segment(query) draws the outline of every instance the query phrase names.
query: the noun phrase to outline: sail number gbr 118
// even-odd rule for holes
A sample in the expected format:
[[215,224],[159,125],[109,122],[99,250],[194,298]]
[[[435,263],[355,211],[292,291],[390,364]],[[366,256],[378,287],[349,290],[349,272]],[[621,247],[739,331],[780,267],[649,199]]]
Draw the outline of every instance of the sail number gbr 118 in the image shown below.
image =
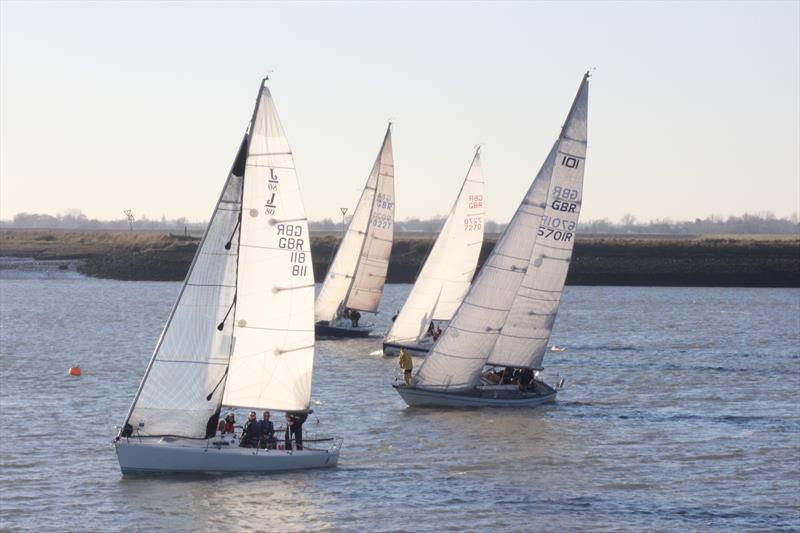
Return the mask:
[[277,224],[278,247],[282,249],[292,250],[290,256],[291,271],[292,275],[301,277],[306,275],[308,271],[308,266],[306,262],[306,254],[303,250],[305,240],[303,237],[303,226],[291,224]]

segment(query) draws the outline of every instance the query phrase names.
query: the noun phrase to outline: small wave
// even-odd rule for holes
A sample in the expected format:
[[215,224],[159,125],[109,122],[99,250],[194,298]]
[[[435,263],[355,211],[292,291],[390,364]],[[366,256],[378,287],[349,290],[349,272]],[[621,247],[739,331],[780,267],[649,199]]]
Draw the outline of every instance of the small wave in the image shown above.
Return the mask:
[[745,456],[745,453],[741,450],[736,450],[727,453],[709,454],[704,454],[688,457],[683,460],[687,461],[706,461],[723,460],[740,458]]
[[611,483],[599,486],[603,489],[618,490],[633,490],[654,489],[658,489],[658,486],[656,485],[644,483]]

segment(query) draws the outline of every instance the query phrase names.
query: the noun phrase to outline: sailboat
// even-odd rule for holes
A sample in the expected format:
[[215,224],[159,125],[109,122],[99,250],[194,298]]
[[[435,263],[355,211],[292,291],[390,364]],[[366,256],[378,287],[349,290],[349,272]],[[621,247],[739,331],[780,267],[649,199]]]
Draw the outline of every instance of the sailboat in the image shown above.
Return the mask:
[[393,241],[395,200],[394,195],[394,171],[390,123],[387,129],[380,149],[348,227],[326,275],[315,305],[316,335],[320,337],[367,337],[372,330],[372,325],[359,323],[360,312],[377,313],[386,277]]
[[453,318],[409,384],[395,383],[394,387],[408,405],[460,407],[478,406],[527,407],[555,401],[557,389],[540,380],[543,360],[558,308],[571,258],[581,203],[587,139],[588,71],[582,80],[559,136],[517,210],[486,261]]
[[216,432],[221,408],[269,409],[302,415],[309,412],[315,343],[313,325],[314,283],[307,222],[292,154],[265,78],[261,83],[252,117],[203,237],[114,446],[123,474],[159,472],[264,472],[336,466],[342,439],[306,440],[304,447],[291,443],[283,449],[240,448],[238,438]]
[[408,297],[384,339],[383,346],[384,355],[397,355],[402,347],[412,355],[425,356],[433,345],[436,334],[430,331],[433,327],[440,328],[450,320],[466,294],[474,275],[483,240],[484,230],[484,181],[481,164],[479,147],[474,156],[459,193],[445,223],[430,252]]

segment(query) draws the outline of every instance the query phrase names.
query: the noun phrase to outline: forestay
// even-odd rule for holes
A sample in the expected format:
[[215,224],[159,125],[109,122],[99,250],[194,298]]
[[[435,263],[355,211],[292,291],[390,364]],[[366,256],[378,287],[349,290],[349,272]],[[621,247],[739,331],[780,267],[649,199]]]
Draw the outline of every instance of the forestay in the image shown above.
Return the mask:
[[[207,422],[220,406],[223,386],[216,387],[224,378],[232,342],[232,321],[227,321],[220,332],[217,327],[233,304],[236,282],[236,247],[242,183],[247,141],[245,137],[183,285],[182,289],[157,345],[127,420],[142,435],[173,435],[194,438],[205,438]],[[214,390],[210,401],[205,397]],[[225,245],[232,240],[232,245],[227,250]]]
[[[517,211],[481,270],[450,324],[431,351],[416,376],[416,385],[421,388],[458,391],[472,388],[476,385],[482,368],[488,362],[512,366],[540,367],[543,354],[554,318],[569,263],[580,204],[585,157],[588,84],[588,73],[583,80],[561,133]],[[513,355],[513,365],[500,355],[507,346]],[[536,325],[541,329],[532,333],[525,329]],[[555,228],[555,224],[574,228],[571,232],[564,228]],[[535,281],[539,270],[545,278]],[[536,295],[541,300],[532,300],[531,295]],[[541,245],[535,247],[541,237]]]
[[500,335],[488,360],[489,364],[540,369],[558,309],[571,258],[582,200],[582,191],[587,139],[587,119],[588,85],[585,78],[575,99],[557,146],[556,161],[549,187],[547,204],[537,235],[529,267]]
[[380,150],[346,232],[327,274],[316,303],[315,320],[320,321],[334,321],[345,307],[371,312],[377,311],[386,277],[393,238],[394,214],[394,172],[390,124],[387,130]]
[[431,320],[449,321],[465,296],[474,275],[484,235],[484,182],[479,151],[477,149],[461,188],[442,229],[405,303],[386,337],[385,342],[419,342]]
[[314,282],[307,222],[291,151],[268,88],[263,86],[251,128],[242,199],[241,237],[239,247],[236,306],[233,318],[235,339],[223,401],[226,406],[301,411],[309,408],[314,349]]

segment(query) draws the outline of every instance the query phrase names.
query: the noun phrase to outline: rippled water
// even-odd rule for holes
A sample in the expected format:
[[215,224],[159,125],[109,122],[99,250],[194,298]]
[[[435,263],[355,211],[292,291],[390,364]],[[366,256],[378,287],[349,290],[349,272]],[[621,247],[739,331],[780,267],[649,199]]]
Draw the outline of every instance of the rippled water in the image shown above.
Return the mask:
[[[148,531],[333,530],[372,531],[689,530],[800,530],[800,290],[739,289],[568,287],[552,341],[569,349],[546,357],[546,378],[566,377],[566,388],[555,405],[537,409],[440,411],[407,408],[390,386],[396,360],[370,354],[380,348],[380,339],[318,342],[313,398],[323,401],[308,423],[346,438],[337,469],[274,475],[122,477],[110,442],[127,409],[179,287],[177,283],[116,282],[87,279],[0,280],[0,404],[0,529],[15,531]],[[388,285],[377,329],[381,333],[409,290],[408,285]],[[85,373],[79,378],[68,378],[66,369],[78,362]]]

